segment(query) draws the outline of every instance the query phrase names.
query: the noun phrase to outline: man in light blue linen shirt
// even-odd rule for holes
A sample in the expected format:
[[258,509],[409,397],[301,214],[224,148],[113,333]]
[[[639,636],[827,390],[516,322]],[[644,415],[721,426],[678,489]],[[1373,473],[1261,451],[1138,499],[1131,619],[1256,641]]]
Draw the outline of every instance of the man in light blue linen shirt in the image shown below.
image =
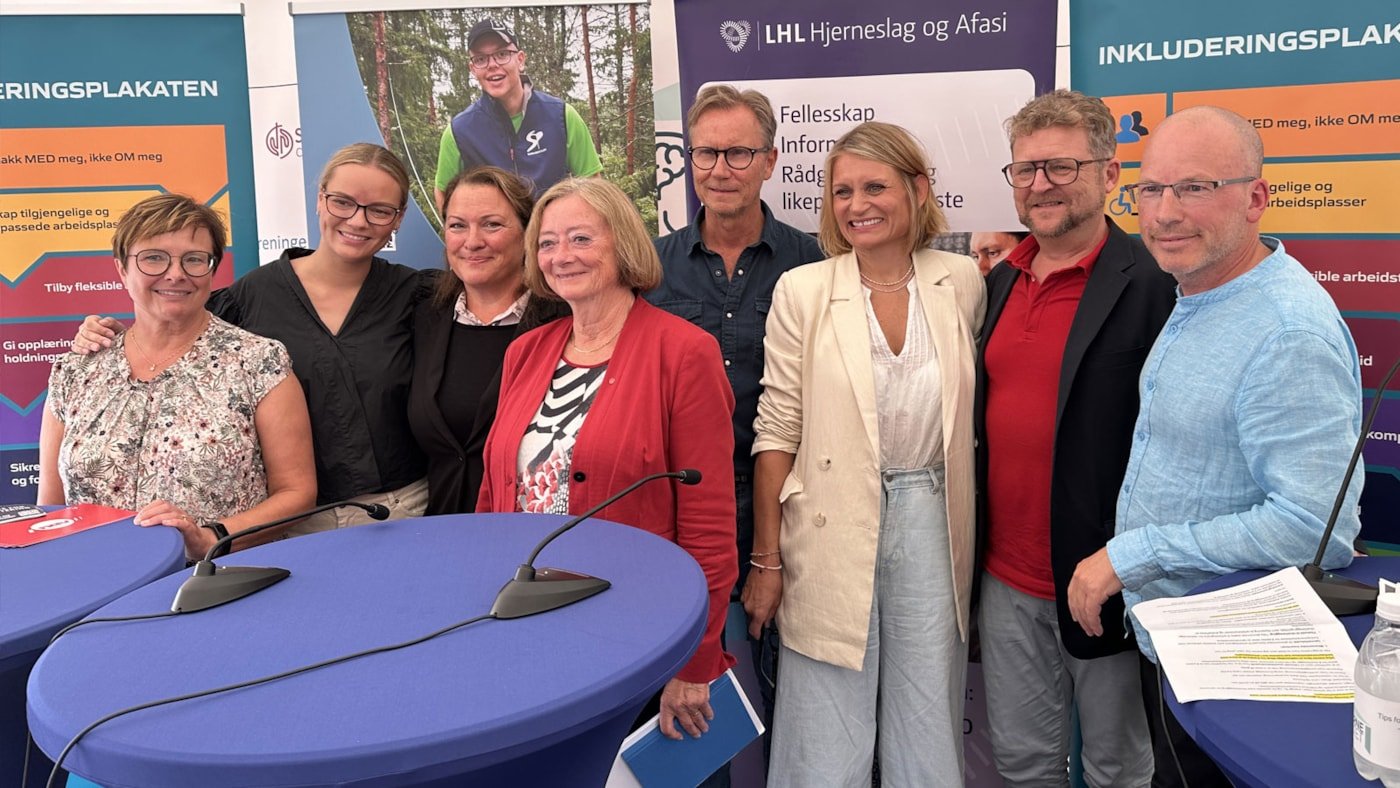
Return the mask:
[[[1356,346],[1333,301],[1277,239],[1259,236],[1259,222],[1269,202],[1269,185],[1260,177],[1264,150],[1258,134],[1246,120],[1227,110],[1204,106],[1183,110],[1166,119],[1148,140],[1135,193],[1143,240],[1162,268],[1178,280],[1179,301],[1143,366],[1139,384],[1141,402],[1129,461],[1118,502],[1115,535],[1103,549],[1080,562],[1067,590],[1071,615],[1089,635],[1101,635],[1100,605],[1121,589],[1128,607],[1145,600],[1180,596],[1210,578],[1242,569],[1275,569],[1307,563],[1314,554],[1361,427],[1361,386]],[[1176,767],[1162,737],[1169,734],[1190,786],[1228,785],[1213,764],[1175,724],[1149,712],[1157,760],[1153,786],[1178,784]],[[1363,475],[1358,467],[1324,558],[1324,568],[1348,565],[1359,529],[1358,504]],[[1133,619],[1143,656],[1144,692],[1151,710],[1157,707],[1156,657],[1148,633]]]

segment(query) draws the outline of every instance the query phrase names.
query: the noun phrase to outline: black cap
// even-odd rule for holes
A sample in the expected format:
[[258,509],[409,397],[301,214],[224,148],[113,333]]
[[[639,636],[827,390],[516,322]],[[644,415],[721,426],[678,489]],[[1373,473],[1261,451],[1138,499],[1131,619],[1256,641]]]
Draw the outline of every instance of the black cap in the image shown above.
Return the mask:
[[519,48],[519,44],[512,31],[504,22],[487,16],[473,25],[468,35],[467,46],[469,51],[475,48],[482,38],[488,35],[498,36],[507,46],[514,46]]

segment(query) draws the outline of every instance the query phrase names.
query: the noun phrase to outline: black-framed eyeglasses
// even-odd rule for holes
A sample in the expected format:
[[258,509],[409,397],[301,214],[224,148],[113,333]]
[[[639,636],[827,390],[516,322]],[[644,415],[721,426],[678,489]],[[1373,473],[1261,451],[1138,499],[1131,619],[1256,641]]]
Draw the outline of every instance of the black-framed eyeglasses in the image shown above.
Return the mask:
[[1134,201],[1149,203],[1159,201],[1169,189],[1180,203],[1201,203],[1210,200],[1220,187],[1237,184],[1253,182],[1258,176],[1249,176],[1236,178],[1219,180],[1187,180],[1169,184],[1150,182],[1141,182],[1122,186],[1123,191]]
[[400,213],[401,209],[385,204],[376,204],[364,205],[343,195],[322,191],[328,212],[337,218],[350,219],[362,208],[365,212],[365,218],[370,224],[379,225],[390,225]]
[[710,147],[690,147],[686,149],[691,161],[697,168],[705,170],[713,169],[718,162],[720,156],[723,156],[728,166],[733,169],[741,170],[750,167],[757,153],[771,151],[771,145],[757,148],[741,146],[734,146],[728,148],[718,149]]
[[[175,257],[170,253],[163,250],[150,249],[137,252],[127,257],[135,259],[136,266],[141,273],[151,276],[159,276],[167,273]],[[217,266],[219,258],[211,253],[192,251],[179,256],[181,269],[190,277],[197,278],[209,275]]]
[[1065,157],[1031,161],[1014,161],[1002,168],[1002,172],[1009,185],[1018,188],[1024,188],[1032,185],[1037,171],[1043,171],[1050,184],[1057,185],[1067,185],[1076,181],[1079,176],[1080,169],[1087,164],[1107,162],[1111,158],[1102,158],[1083,160]]
[[485,68],[491,63],[504,67],[519,50],[509,48],[486,54],[476,55],[470,56],[469,60],[471,67],[479,69]]

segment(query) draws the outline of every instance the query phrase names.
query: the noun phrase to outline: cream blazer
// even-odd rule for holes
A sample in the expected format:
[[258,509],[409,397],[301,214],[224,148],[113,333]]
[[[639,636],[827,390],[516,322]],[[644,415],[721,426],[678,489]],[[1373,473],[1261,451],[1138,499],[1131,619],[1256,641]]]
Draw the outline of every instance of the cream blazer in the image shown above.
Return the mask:
[[[766,324],[765,364],[753,452],[776,450],[795,455],[794,467],[780,489],[783,595],[777,618],[784,645],[812,658],[857,671],[862,668],[872,603],[878,538],[880,495],[879,437],[871,344],[864,297],[854,254],[847,254],[790,270],[777,282]],[[914,254],[918,291],[940,367],[950,565],[928,569],[952,573],[960,634],[966,639],[973,567],[975,516],[973,409],[975,349],[985,310],[985,284],[975,264],[966,256],[924,249]]]

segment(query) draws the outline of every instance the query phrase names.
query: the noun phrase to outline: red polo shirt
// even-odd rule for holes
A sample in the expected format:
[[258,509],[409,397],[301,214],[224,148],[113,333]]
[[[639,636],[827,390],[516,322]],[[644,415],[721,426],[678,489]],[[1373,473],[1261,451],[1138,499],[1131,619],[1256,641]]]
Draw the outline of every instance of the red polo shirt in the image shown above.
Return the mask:
[[1055,597],[1050,551],[1050,500],[1056,408],[1065,343],[1090,273],[1106,241],[1106,235],[1096,248],[1074,265],[1055,271],[1038,283],[1029,271],[1040,247],[1032,235],[1011,251],[1005,262],[1020,271],[986,346],[986,436],[988,455],[988,542],[984,568],[1002,582],[1021,592],[1047,600]]

